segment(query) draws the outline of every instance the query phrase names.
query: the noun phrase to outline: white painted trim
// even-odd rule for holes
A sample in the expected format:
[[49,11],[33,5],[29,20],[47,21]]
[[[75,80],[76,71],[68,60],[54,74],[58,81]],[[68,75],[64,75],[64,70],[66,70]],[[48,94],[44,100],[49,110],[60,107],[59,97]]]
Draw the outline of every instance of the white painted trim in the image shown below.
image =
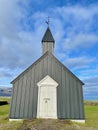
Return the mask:
[[81,123],[85,123],[85,120],[70,120],[73,122]]
[[23,121],[25,119],[9,119],[9,121]]
[[[55,87],[55,89],[58,85],[58,83],[48,75],[47,76],[42,79],[42,80],[37,83],[38,87],[38,98],[37,111],[37,118],[41,118],[40,115],[39,111],[40,109],[40,95],[41,87],[45,86],[49,85],[47,86]],[[56,115],[56,117],[42,117],[44,118],[48,118],[57,119],[57,114]],[[56,107],[57,105],[57,92],[56,94]],[[57,106],[56,108],[56,113],[57,113]]]
[[43,85],[48,85],[46,84],[53,86],[53,87],[57,87],[58,85],[58,83],[48,75],[47,76],[42,79],[42,80],[37,83],[38,87],[41,87]]

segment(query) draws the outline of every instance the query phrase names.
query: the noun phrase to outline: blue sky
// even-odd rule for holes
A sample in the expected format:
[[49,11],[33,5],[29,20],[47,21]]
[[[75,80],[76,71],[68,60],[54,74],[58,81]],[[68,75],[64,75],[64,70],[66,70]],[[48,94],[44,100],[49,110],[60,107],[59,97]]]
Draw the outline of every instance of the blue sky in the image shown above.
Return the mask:
[[86,84],[83,87],[84,99],[90,99],[94,100],[94,99],[98,100],[98,58],[97,60],[98,54],[98,15],[98,4],[97,0],[58,0],[57,1],[51,0],[48,1],[44,0],[21,0],[23,1],[17,0],[0,0],[0,87],[11,87],[10,82],[18,75],[36,60],[42,55],[41,41],[47,26],[45,22],[50,15],[50,27],[55,40],[55,56],[66,66],[77,76]]

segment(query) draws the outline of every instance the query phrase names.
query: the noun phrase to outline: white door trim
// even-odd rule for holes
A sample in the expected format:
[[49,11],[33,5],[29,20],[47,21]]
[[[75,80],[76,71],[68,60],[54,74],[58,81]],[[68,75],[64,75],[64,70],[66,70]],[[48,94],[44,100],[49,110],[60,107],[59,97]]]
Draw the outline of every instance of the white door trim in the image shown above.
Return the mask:
[[[55,90],[58,85],[58,83],[48,75],[47,76],[42,79],[42,80],[37,83],[38,87],[38,98],[37,111],[37,118],[41,118],[40,115],[40,97],[41,87],[45,86],[43,87],[48,86],[55,87]],[[47,118],[52,118],[57,119],[57,92],[56,95],[56,109],[55,107],[56,111],[56,116],[54,117],[44,117]]]

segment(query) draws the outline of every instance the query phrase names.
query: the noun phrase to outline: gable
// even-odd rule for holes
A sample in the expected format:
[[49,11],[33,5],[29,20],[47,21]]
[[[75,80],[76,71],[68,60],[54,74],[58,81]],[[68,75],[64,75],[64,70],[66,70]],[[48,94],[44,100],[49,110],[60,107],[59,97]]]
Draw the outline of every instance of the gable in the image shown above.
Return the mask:
[[71,76],[77,80],[83,85],[85,84],[77,77],[65,66],[54,56],[51,54],[53,53],[47,52],[42,56],[35,62],[22,73],[11,82],[12,84],[19,79],[24,75],[25,75],[34,68],[34,70],[37,71],[35,72],[40,74],[34,74],[38,76],[34,76],[39,78],[37,80],[44,78],[46,75],[50,75],[51,76],[55,79],[61,78],[59,77],[61,76],[62,78],[62,74],[61,74],[63,70],[69,74]]

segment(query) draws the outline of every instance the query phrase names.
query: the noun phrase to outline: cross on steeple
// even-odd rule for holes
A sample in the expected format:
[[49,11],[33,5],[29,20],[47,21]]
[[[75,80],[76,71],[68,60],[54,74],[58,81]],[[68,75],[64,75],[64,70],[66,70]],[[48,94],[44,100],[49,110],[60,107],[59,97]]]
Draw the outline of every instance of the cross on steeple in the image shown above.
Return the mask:
[[48,18],[46,22],[46,23],[48,26],[49,28],[50,21],[50,17],[48,15]]

